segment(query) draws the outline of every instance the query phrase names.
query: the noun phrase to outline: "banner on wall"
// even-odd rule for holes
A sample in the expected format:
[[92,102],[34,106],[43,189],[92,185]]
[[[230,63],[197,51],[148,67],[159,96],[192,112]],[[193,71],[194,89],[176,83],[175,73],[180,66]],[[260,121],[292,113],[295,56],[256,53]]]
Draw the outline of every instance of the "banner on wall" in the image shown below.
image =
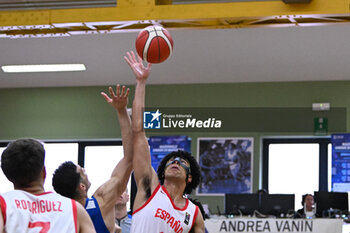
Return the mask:
[[185,136],[151,136],[149,139],[150,150],[152,165],[152,166],[157,172],[158,165],[161,160],[168,154],[174,151],[181,150],[186,151],[191,153],[191,140],[189,137]]
[[226,232],[246,232],[275,233],[286,232],[291,233],[300,233],[304,232],[313,233],[342,233],[342,219],[268,219],[246,218],[233,218],[231,219],[210,219],[205,221],[205,226],[209,233]]
[[199,164],[201,168],[202,177],[202,181],[197,191],[197,195],[203,194],[208,195],[222,195],[226,193],[252,193],[252,180],[253,148],[253,138],[246,138],[238,137],[236,138],[198,138],[197,146],[198,148],[197,153]]
[[331,138],[332,148],[332,177],[331,186],[332,191],[339,192],[350,192],[350,134],[333,134]]

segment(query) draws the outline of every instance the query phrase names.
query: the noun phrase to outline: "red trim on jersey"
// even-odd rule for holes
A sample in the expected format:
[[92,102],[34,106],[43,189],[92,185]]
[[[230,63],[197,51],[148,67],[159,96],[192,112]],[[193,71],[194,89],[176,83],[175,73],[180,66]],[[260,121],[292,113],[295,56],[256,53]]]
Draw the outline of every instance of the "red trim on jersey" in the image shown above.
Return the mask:
[[189,203],[188,199],[186,199],[186,203],[184,207],[182,208],[177,207],[173,201],[170,195],[164,186],[162,186],[162,189],[166,194],[171,202],[174,209],[178,210],[183,211],[187,209]]
[[194,215],[192,225],[189,232],[191,232],[195,222],[198,215],[199,209],[199,208],[196,204],[196,209]]
[[139,208],[133,212],[133,214],[137,213],[139,211],[143,208],[151,201],[158,191],[161,186],[159,183],[158,185],[154,191],[153,192],[150,198]]
[[34,194],[37,196],[46,195],[47,194],[51,194],[53,192],[49,191],[48,192],[44,192],[39,194]]
[[78,229],[77,218],[77,205],[75,200],[70,200],[72,201],[73,215],[75,228],[75,232],[78,233]]
[[6,203],[3,197],[0,195],[0,203],[1,211],[3,218],[4,226],[6,223]]

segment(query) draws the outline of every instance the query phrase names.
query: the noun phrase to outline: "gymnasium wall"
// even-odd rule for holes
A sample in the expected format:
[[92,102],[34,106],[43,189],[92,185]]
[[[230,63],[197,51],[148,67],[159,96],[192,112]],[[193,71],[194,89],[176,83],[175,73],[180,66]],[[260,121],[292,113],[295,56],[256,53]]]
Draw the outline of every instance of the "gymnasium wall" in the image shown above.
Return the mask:
[[[34,137],[40,139],[97,139],[120,138],[120,134],[115,111],[108,105],[100,94],[101,90],[106,92],[108,87],[60,87],[56,88],[33,88],[11,89],[0,89],[0,140],[10,140],[22,137]],[[330,102],[331,107],[342,107],[347,109],[346,129],[348,133],[350,122],[349,112],[350,106],[350,81],[328,81],[324,82],[300,82],[266,83],[210,84],[175,85],[151,85],[147,86],[146,107],[304,107],[311,108],[312,102]],[[266,132],[232,132],[210,133],[191,133],[185,134],[192,138],[192,153],[196,157],[197,137],[234,137],[239,136],[254,137],[253,192],[259,188],[260,166],[260,140],[262,136],[271,135],[301,135],[289,132],[269,133],[267,128]],[[203,203],[208,203],[216,208],[218,197],[199,197]],[[220,210],[224,210],[223,201],[219,202]],[[133,93],[132,88],[129,105],[131,108]]]

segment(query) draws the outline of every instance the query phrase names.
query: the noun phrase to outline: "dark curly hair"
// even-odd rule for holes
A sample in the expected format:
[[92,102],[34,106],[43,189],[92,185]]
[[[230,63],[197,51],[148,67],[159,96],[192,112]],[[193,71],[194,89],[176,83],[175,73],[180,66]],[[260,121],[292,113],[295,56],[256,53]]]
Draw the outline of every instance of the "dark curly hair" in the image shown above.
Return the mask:
[[44,166],[45,155],[45,151],[42,143],[35,139],[29,138],[22,138],[24,139],[19,139],[8,144],[7,148],[3,152],[1,158],[1,167],[7,179],[17,186],[24,188],[29,187],[32,182],[38,180],[40,177],[41,172]]
[[78,188],[78,186],[81,180],[80,174],[77,170],[77,166],[72,162],[71,161],[67,161],[63,163],[55,170],[55,171],[53,175],[52,182],[53,187],[55,191],[63,196],[73,199],[79,197]]
[[184,192],[184,194],[189,194],[200,184],[201,180],[201,175],[200,168],[197,162],[193,156],[189,153],[184,151],[179,150],[170,153],[163,158],[160,163],[157,170],[157,174],[161,185],[165,184],[164,183],[164,174],[166,165],[169,159],[177,157],[179,157],[186,160],[190,163],[190,173],[192,176],[192,181],[186,185]]

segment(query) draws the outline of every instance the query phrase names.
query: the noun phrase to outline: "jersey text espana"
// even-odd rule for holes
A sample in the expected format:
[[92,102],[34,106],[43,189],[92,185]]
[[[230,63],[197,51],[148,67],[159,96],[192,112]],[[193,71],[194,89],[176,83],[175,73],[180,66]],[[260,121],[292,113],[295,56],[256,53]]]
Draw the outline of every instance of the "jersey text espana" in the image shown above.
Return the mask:
[[176,207],[167,191],[164,186],[159,185],[154,191],[151,196],[144,205],[134,212],[132,218],[131,233],[189,233],[194,223],[199,211],[197,206],[187,199],[184,207],[180,208]]

